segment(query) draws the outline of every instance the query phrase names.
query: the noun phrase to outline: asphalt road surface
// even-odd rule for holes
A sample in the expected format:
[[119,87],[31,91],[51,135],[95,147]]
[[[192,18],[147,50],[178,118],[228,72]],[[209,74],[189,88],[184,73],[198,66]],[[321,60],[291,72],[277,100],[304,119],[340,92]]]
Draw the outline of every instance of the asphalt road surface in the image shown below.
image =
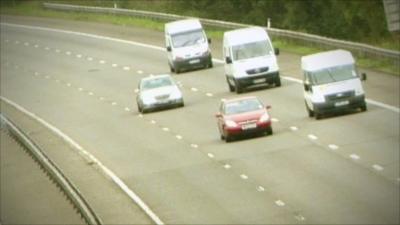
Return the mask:
[[[399,186],[400,182],[399,161],[399,77],[367,71],[368,79],[364,84],[368,98],[387,105],[368,104],[368,112],[356,112],[327,117],[320,120],[308,118],[305,110],[301,84],[286,79],[282,80],[282,87],[253,90],[240,95],[255,95],[271,106],[274,135],[240,140],[228,144],[220,140],[214,115],[222,98],[230,98],[238,95],[228,91],[222,64],[216,63],[214,68],[187,72],[172,76],[181,84],[186,107],[140,115],[137,111],[134,91],[140,79],[150,74],[169,73],[162,33],[139,28],[131,28],[82,22],[20,17],[1,16],[1,96],[17,103],[54,125],[83,146],[126,183],[166,224],[198,224],[290,224],[294,223],[341,224],[399,224]],[[282,76],[301,79],[299,56],[283,52],[278,58]],[[87,36],[81,33],[61,32],[54,29],[82,32],[148,44],[144,45],[123,42],[118,40]],[[213,40],[213,56],[220,59],[220,40]],[[52,29],[39,29],[34,27],[47,27]]]
[[65,196],[59,188],[48,177],[41,169],[40,167],[30,156],[5,130],[1,129],[0,132],[1,143],[0,141],[1,151],[0,165],[1,171],[1,190],[0,194],[1,200],[1,213],[0,222],[3,224],[86,224],[74,208],[71,202]]

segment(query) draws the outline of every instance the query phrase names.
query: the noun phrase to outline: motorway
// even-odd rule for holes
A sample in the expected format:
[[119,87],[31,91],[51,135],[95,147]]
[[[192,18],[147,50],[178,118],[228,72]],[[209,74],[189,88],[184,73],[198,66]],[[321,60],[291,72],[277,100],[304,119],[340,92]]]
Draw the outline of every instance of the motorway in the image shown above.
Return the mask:
[[0,222],[4,224],[84,224],[84,221],[76,211],[73,206],[60,189],[49,178],[41,169],[30,156],[28,152],[17,143],[10,135],[7,131],[0,128],[0,134],[1,142],[0,147],[1,189],[0,195],[1,201],[1,213]]
[[[186,107],[141,115],[137,111],[134,91],[140,79],[150,74],[169,73],[162,33],[145,29],[72,21],[6,16],[1,16],[1,96],[15,102],[49,122],[68,135],[109,168],[154,211],[163,222],[169,224],[400,224],[399,190],[400,186],[399,157],[399,77],[367,71],[368,79],[364,84],[368,99],[384,103],[383,107],[376,104],[368,104],[368,111],[364,113],[357,112],[327,117],[318,121],[307,117],[302,94],[302,84],[284,78],[282,87],[248,91],[240,96],[255,95],[272,106],[274,135],[236,141],[228,144],[220,140],[214,115],[222,98],[230,98],[238,95],[227,90],[222,63],[216,63],[214,68],[187,72],[173,76],[181,85]],[[300,79],[300,56],[283,52],[278,58],[282,76]],[[220,59],[220,40],[213,40],[212,47],[214,57]],[[56,29],[90,33],[113,38],[90,37],[81,33],[60,32]],[[148,44],[141,45],[119,39]],[[45,26],[52,29],[37,29]]]

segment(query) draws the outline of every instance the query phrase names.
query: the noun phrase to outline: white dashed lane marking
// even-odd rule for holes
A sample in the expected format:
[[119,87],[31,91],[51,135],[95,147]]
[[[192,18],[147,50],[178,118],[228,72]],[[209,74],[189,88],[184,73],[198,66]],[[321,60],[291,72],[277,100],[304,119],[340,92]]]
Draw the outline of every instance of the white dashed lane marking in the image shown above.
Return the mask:
[[290,129],[293,131],[297,131],[299,129],[295,126],[291,126]]
[[169,130],[169,128],[165,127],[163,127],[162,130],[166,132],[170,131]]
[[44,49],[48,51],[50,50],[50,48],[46,46]]
[[35,43],[34,47],[37,48],[40,46],[36,44]]
[[285,206],[285,204],[282,200],[278,200],[274,202],[276,203],[275,204],[279,206]]
[[71,83],[69,83],[65,84],[69,87],[71,86]]
[[79,91],[83,91],[83,88],[78,88]]
[[206,96],[211,97],[213,97],[213,94],[211,93],[206,93]]
[[27,42],[24,43],[25,46],[29,46],[30,44]]
[[62,51],[58,49],[55,50],[56,53],[60,53]]
[[92,92],[87,93],[92,96],[93,95],[95,94]]
[[156,124],[156,121],[155,120],[151,120],[150,123],[152,124]]
[[180,135],[176,135],[175,137],[179,140],[181,140],[183,137]]
[[73,54],[69,51],[68,51],[64,54],[69,55]]
[[337,150],[339,147],[338,146],[333,144],[329,144],[328,147],[332,150]]
[[87,59],[88,61],[92,61],[94,59],[91,57],[87,57]]
[[117,67],[118,65],[114,63],[113,65],[112,63],[112,67]]
[[130,70],[130,67],[126,66],[125,67],[124,65],[123,70],[128,71]]
[[359,160],[360,158],[360,156],[356,154],[352,154],[348,156],[354,160]]
[[257,191],[261,192],[265,191],[265,188],[261,186],[258,186],[257,189]]
[[118,104],[116,102],[112,102],[112,103],[110,104],[114,106]]
[[83,56],[80,54],[76,54],[76,56],[77,58],[81,58]]
[[375,164],[372,166],[375,170],[380,171],[384,170],[384,169],[381,165]]
[[212,153],[208,153],[207,156],[210,158],[214,158],[214,155]]
[[296,220],[300,221],[304,221],[305,219],[305,217],[300,214],[297,214],[294,216]]
[[279,122],[279,119],[275,118],[270,119],[274,122]]
[[200,147],[196,144],[191,144],[191,147],[193,148],[197,148]]
[[103,97],[99,97],[99,100],[102,101],[106,98]]
[[101,64],[105,64],[106,61],[104,60],[99,60],[100,65]]
[[248,179],[248,176],[244,174],[241,174],[240,177],[245,180]]
[[198,91],[198,89],[194,87],[193,88],[192,86],[191,91],[196,92]]
[[143,71],[142,70],[138,70],[137,73],[139,74],[143,74]]
[[318,137],[312,134],[310,134],[309,133],[308,138],[312,140],[317,140],[318,138]]
[[129,112],[130,110],[130,108],[126,107],[125,106],[125,111]]
[[226,169],[230,169],[231,167],[231,165],[227,164],[225,164],[224,167]]

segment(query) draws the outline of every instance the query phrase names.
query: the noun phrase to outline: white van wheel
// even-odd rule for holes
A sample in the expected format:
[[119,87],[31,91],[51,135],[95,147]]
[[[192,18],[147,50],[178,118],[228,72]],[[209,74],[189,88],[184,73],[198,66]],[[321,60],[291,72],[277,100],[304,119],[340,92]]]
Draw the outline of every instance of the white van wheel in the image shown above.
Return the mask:
[[313,117],[314,116],[314,112],[309,108],[306,102],[305,101],[305,106],[309,117]]
[[235,89],[237,94],[239,94],[243,92],[243,88],[241,87],[240,86],[238,82],[236,80],[235,82]]
[[229,81],[228,77],[226,77],[227,85],[228,83],[229,91],[231,92],[235,91],[235,90],[234,86],[231,85]]

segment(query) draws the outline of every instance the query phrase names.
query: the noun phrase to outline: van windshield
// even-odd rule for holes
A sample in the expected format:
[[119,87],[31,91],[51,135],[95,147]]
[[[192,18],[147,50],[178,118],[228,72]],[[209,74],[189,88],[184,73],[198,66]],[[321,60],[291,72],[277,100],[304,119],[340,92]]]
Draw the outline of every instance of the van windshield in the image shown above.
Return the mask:
[[310,76],[312,84],[318,84],[316,85],[330,83],[340,81],[356,78],[357,76],[356,68],[352,65],[346,65],[342,66],[338,66],[320,70],[318,71],[310,72]]
[[265,40],[261,41],[232,46],[233,60],[241,60],[246,59],[263,56],[265,55],[272,54],[273,52],[272,45],[271,47],[270,43]]
[[177,48],[181,47],[190,46],[192,45],[204,43],[206,40],[202,29],[198,29],[196,30],[192,30],[184,32],[178,33],[171,35],[173,48],[174,47]]

